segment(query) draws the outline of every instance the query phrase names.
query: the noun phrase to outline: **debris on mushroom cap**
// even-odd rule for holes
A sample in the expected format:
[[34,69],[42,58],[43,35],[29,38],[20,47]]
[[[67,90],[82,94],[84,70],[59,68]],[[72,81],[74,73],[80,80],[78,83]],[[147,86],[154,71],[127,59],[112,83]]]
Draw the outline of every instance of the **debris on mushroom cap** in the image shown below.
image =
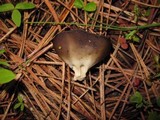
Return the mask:
[[83,80],[86,76],[87,71],[93,66],[99,62],[103,59],[110,54],[112,46],[111,41],[102,36],[97,35],[81,30],[71,30],[69,31],[64,31],[55,36],[54,40],[53,41],[53,45],[57,54],[63,59],[63,61],[67,63],[74,72],[75,74],[73,80]]

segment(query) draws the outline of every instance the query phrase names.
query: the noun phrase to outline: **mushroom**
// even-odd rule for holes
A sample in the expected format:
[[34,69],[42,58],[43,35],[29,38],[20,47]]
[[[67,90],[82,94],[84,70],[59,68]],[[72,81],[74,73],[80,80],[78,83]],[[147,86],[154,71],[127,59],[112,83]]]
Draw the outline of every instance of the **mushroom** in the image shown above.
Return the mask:
[[87,71],[93,66],[109,55],[111,51],[112,45],[110,40],[106,39],[106,37],[101,36],[90,33],[83,30],[72,30],[68,31],[64,31],[55,36],[54,40],[53,41],[53,45],[56,52],[63,61],[68,64],[70,68],[74,71],[75,74],[73,80],[83,80],[86,76]]

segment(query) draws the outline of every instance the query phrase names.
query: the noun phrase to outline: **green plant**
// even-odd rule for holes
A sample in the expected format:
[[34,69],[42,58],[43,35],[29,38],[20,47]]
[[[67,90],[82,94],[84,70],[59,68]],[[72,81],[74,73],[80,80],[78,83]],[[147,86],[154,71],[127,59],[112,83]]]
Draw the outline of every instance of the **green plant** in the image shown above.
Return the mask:
[[151,13],[151,8],[147,8],[149,9],[145,10],[143,14],[142,14],[144,17],[148,17]]
[[159,55],[155,55],[154,57],[154,61],[158,66],[160,63],[160,56]]
[[149,115],[148,114],[148,119],[146,120],[160,120],[160,116],[156,111],[152,111],[148,113]]
[[133,30],[127,34],[125,34],[125,39],[128,40],[133,40],[135,42],[139,42],[140,38],[136,35],[137,31],[138,30]]
[[96,4],[94,2],[90,2],[85,5],[84,6],[84,2],[81,0],[75,0],[74,2],[74,6],[79,9],[82,9],[87,12],[92,12],[96,10]]
[[160,55],[155,55],[154,58],[155,65],[158,71],[160,71]]
[[134,17],[134,21],[137,22],[139,17],[140,17],[140,10],[137,4],[134,6],[134,8],[133,12],[135,16]]
[[143,102],[143,98],[141,94],[139,93],[141,92],[136,91],[130,98],[130,103],[137,105],[136,106],[136,108],[140,108],[144,105]]
[[18,102],[14,105],[14,109],[20,109],[20,111],[23,111],[24,109],[24,102],[22,96],[19,94],[17,98],[18,100]]
[[[151,108],[150,104],[146,101],[144,99],[140,92],[136,91],[130,98],[130,103],[135,104],[137,109],[142,108],[142,107],[146,108],[150,107]],[[160,116],[157,112],[152,110],[153,111],[149,111],[149,109],[144,109],[147,110],[148,114],[148,119],[146,120],[160,120]],[[160,107],[160,97],[158,97],[156,101],[158,107]]]
[[[0,78],[0,84],[8,83],[9,82],[15,78],[15,74],[10,70],[6,69],[7,68],[1,67],[2,66],[4,66],[9,67],[9,63],[8,65],[7,61],[3,60],[0,60]],[[4,50],[0,50],[0,55],[4,53],[6,51]]]
[[154,76],[153,75],[151,79],[153,80],[156,79],[160,80],[160,71],[158,74],[157,72]]
[[146,109],[150,107],[150,105],[143,97],[140,92],[136,91],[130,98],[130,103],[135,104],[137,109],[142,108],[142,107],[146,108]]
[[156,73],[154,75],[150,76],[149,80],[150,78],[150,81],[159,80],[160,80],[160,55],[156,55],[152,58],[154,58],[153,61],[154,59],[156,69]]
[[160,106],[160,96],[159,96],[156,101],[156,102],[159,108]]
[[[130,31],[129,33],[125,34],[125,39],[128,40],[132,40],[134,42],[139,42],[140,40],[140,39],[137,35],[136,33],[139,31],[135,29],[135,30]],[[140,10],[137,4],[136,6],[135,4],[133,12],[134,14],[134,20],[136,24],[138,21],[139,16],[140,18]]]
[[35,8],[35,5],[32,3],[24,2],[22,2],[15,5],[15,7],[12,3],[8,3],[0,5],[0,12],[5,12],[12,11],[12,15],[11,16],[12,20],[16,25],[18,28],[21,24],[21,16],[22,16],[20,12],[20,10],[27,10]]

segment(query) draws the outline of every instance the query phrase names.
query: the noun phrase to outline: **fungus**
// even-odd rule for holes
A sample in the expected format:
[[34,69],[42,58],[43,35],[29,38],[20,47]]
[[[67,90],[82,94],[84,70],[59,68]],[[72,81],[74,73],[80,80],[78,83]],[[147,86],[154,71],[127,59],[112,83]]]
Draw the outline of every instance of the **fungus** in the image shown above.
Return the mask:
[[110,54],[112,46],[111,41],[102,36],[97,35],[81,30],[71,30],[69,31],[64,31],[55,36],[54,40],[53,41],[53,45],[56,52],[63,61],[68,64],[70,68],[74,71],[75,74],[73,80],[83,80],[86,76],[87,71],[96,64],[103,60],[106,57]]

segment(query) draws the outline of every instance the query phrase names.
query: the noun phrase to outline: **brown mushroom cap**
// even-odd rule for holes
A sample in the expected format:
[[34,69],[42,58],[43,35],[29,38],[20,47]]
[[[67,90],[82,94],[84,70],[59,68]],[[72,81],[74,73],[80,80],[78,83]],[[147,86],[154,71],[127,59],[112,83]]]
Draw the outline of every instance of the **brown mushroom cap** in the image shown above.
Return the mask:
[[81,30],[69,30],[71,31],[66,31],[62,32],[57,35],[56,36],[53,41],[53,45],[55,49],[57,54],[66,62],[75,73],[74,80],[83,80],[86,76],[87,71],[93,66],[99,62],[103,59],[110,54],[112,46],[111,41],[106,39],[105,37],[97,35]]

